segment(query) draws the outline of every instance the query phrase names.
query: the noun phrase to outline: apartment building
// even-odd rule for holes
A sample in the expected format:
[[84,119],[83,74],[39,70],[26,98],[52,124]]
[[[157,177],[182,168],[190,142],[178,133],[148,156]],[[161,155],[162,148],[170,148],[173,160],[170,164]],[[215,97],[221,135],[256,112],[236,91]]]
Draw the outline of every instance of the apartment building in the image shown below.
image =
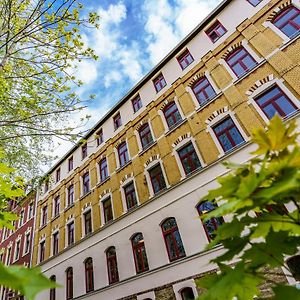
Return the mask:
[[227,160],[238,163],[247,162],[254,147],[250,140],[250,133],[255,128],[265,126],[276,113],[286,120],[296,119],[299,124],[300,92],[300,44],[299,40],[300,18],[300,0],[233,0],[224,1],[110,110],[87,135],[83,144],[79,144],[66,154],[48,173],[47,179],[38,194],[37,211],[33,257],[33,265],[40,266],[44,274],[63,287],[41,293],[37,299],[83,299],[96,300],[134,299],[138,300],[193,299],[202,291],[196,288],[194,280],[208,272],[214,272],[217,267],[207,262],[222,251],[221,245],[208,251],[204,248],[213,237],[213,232],[227,217],[201,222],[199,216],[213,209],[213,203],[201,200],[209,190],[217,186],[215,179],[227,172],[221,163]]
[[[19,219],[13,222],[14,229],[3,228],[0,232],[0,261],[6,265],[23,265],[28,267],[31,266],[31,262],[33,239],[34,226],[35,206],[35,199],[36,193],[33,191],[29,193],[22,199],[18,201],[11,201],[9,204],[8,210],[19,216]],[[18,295],[13,291],[0,287],[0,299],[5,300],[16,299],[21,300],[24,298]]]

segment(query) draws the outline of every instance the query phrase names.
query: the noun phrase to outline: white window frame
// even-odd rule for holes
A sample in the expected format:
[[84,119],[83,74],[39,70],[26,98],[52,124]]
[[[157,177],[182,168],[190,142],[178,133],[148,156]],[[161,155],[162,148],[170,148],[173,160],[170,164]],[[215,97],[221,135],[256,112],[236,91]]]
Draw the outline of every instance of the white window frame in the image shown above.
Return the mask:
[[[263,57],[259,57],[256,53],[249,45],[248,41],[244,39],[245,40],[242,40],[241,46],[248,52],[257,63],[257,65],[261,63],[264,59]],[[227,63],[225,59],[221,58],[220,60],[219,58],[219,64],[225,67],[225,68],[228,72],[232,78],[232,82],[239,80],[248,74],[252,69],[248,72],[244,74],[240,77],[238,77]]]
[[[78,200],[76,199],[75,198],[75,184],[74,182],[70,182],[65,189],[65,209],[69,208],[70,207],[76,203],[74,202]],[[69,189],[69,188],[72,184],[73,186],[74,191],[73,196],[73,204],[69,205],[68,203]]]
[[5,257],[5,265],[8,265],[6,266],[10,265],[11,260],[12,250],[13,243],[11,242],[10,242],[7,248],[6,254]]
[[146,293],[138,295],[137,296],[137,300],[141,300],[148,299],[148,298],[152,300],[155,300],[156,299],[155,294],[155,292],[153,291],[151,291]]
[[58,194],[53,198],[52,209],[52,218],[58,217],[55,215],[55,200],[58,196],[59,198],[59,216],[61,212],[61,196],[62,195]]
[[[229,111],[226,112],[221,114],[220,114],[211,121],[207,126],[206,132],[208,132],[211,136],[220,154],[219,153],[218,158],[220,158],[227,154],[227,152],[225,153],[220,143],[213,130],[214,125],[218,123],[224,119],[229,116],[232,120],[235,125],[239,131],[244,140],[244,142],[246,142],[250,140],[250,137],[248,137],[236,118],[235,116],[235,112]],[[239,145],[235,146],[238,147],[238,146]]]
[[[139,132],[140,131],[136,129],[135,128],[134,133],[136,137],[139,150],[139,154],[143,152],[144,151],[146,150],[144,149],[143,148]],[[143,122],[140,127],[144,126],[147,122],[148,123],[152,137],[153,141],[152,143],[153,145],[156,141],[156,140],[153,130],[152,125],[149,118],[148,120],[147,118],[147,121]]]
[[[97,185],[102,184],[102,182],[105,182],[110,176],[109,167],[108,156],[104,155],[102,156],[98,160],[96,164],[97,180]],[[107,168],[108,172],[108,175],[104,181],[101,181],[100,166],[100,162],[104,159],[106,159]]]
[[[15,262],[20,259],[21,253],[21,236],[18,236],[18,237],[15,242],[14,249],[14,255],[13,262]],[[18,242],[19,244],[19,251],[18,256],[16,256],[17,252],[16,253]]]
[[84,209],[83,210],[81,216],[81,225],[82,231],[81,238],[82,238],[86,237],[85,232],[85,224],[84,215],[88,212],[90,211],[91,213],[91,224],[92,230],[90,234],[93,233],[94,229],[93,222],[93,212],[92,207],[93,206],[89,205]]
[[[26,231],[24,235],[23,248],[23,252],[22,256],[24,256],[30,252],[31,244],[32,241],[30,240],[32,239],[31,234],[31,228],[28,228],[30,229]],[[29,237],[29,247],[27,252],[25,252],[26,248],[26,245],[27,237]]]
[[190,175],[191,174],[185,174],[185,173],[181,160],[179,156],[178,151],[191,142],[197,155],[203,169],[206,166],[195,140],[193,137],[187,137],[180,142],[174,147],[173,148],[172,154],[175,158],[181,175],[181,179],[179,180],[182,180]]
[[[54,256],[54,252],[53,241],[54,239],[53,238],[54,234],[58,233],[58,249],[59,247],[59,243],[60,235],[58,227],[57,229],[53,230],[53,232],[51,234],[51,241],[50,241],[51,243],[50,248],[51,246],[51,256]],[[59,248],[58,251],[59,253]]]
[[[18,224],[19,223],[18,227],[20,227],[24,225],[25,223],[25,209],[23,208],[20,213],[20,217]],[[21,218],[22,215],[24,217]]]
[[46,247],[46,238],[44,237],[41,239],[40,239],[38,247],[38,263],[39,263],[43,262],[40,260],[41,249],[41,245],[44,241],[45,243],[45,248],[44,259],[45,261]]
[[[176,124],[175,126],[171,128],[170,129],[168,125],[163,111],[165,109],[160,109],[159,108],[158,113],[160,116],[163,123],[164,129],[165,129],[164,132],[165,134],[170,131],[171,131],[178,126]],[[174,101],[179,113],[181,117],[182,121],[177,124],[179,124],[183,122],[186,118],[185,115],[184,115],[178,100],[178,97],[176,96],[172,99],[166,101],[168,101],[167,105]]]
[[110,198],[111,202],[113,218],[109,223],[115,220],[114,206],[113,202],[112,193],[110,192],[108,193],[107,193],[101,197],[100,198],[99,204],[101,220],[101,226],[99,227],[103,227],[106,224],[104,214],[103,202],[109,198]]
[[[211,74],[207,71],[206,70],[203,77],[200,77],[194,82],[197,83],[197,80],[202,79],[200,78],[206,77],[207,80],[214,90],[216,94],[215,97],[213,97],[206,103],[210,103],[210,101],[217,97],[221,92],[221,91],[216,85],[214,81],[210,75]],[[194,103],[195,107],[196,110],[200,108],[201,107],[199,102],[195,95],[193,90],[192,87],[188,86],[187,85],[186,90],[190,95]]]
[[[87,195],[91,192],[92,188],[91,187],[91,176],[89,168],[88,170],[85,170],[80,177],[80,198],[81,198]],[[85,194],[83,194],[83,177],[87,172],[89,175],[89,192]],[[74,190],[74,195],[75,193],[75,188]]]
[[[47,225],[48,223],[48,219],[49,215],[48,217],[49,212],[48,209],[48,205],[43,205],[41,208],[40,217],[41,215],[40,220],[40,227],[43,227]],[[47,207],[47,215],[46,222],[47,223],[43,224],[43,208],[46,207]]]
[[[32,202],[34,201],[30,202],[28,206],[28,211],[27,218],[29,221],[32,217],[33,219],[34,213],[34,202]],[[32,207],[32,216],[30,213],[30,207]]]
[[[76,235],[75,235],[76,233],[75,218],[74,217],[70,218],[66,223],[65,228],[65,248],[69,248],[68,247],[75,244],[76,240]],[[68,243],[68,225],[73,222],[74,222],[74,243],[70,245]]]
[[[119,144],[114,147],[114,151],[116,160],[116,166],[117,166],[116,170],[123,168],[123,167],[128,164],[131,160],[131,157],[127,139],[124,139],[126,140],[120,142]],[[128,155],[128,161],[125,165],[121,166],[120,167],[120,162],[118,148],[124,141],[126,144]]]
[[157,159],[153,161],[147,166],[146,167],[144,171],[144,174],[146,178],[147,183],[150,196],[149,198],[151,198],[155,196],[151,180],[149,172],[149,170],[159,164],[160,164],[161,169],[163,174],[166,185],[166,189],[168,189],[170,187],[166,174],[164,167],[163,162],[161,159]]
[[128,211],[126,199],[125,194],[124,188],[130,183],[133,182],[135,190],[136,197],[137,201],[137,206],[141,205],[140,204],[139,197],[137,190],[136,181],[135,183],[134,177],[130,176],[132,177],[127,178],[120,186],[121,197],[122,201],[123,209],[123,214],[127,213]]
[[[285,44],[291,40],[291,39],[278,28],[271,22],[270,21],[266,21],[262,24],[265,28],[269,28],[275,33],[283,40],[282,43],[283,44]],[[291,4],[297,8],[300,9],[300,1],[298,0],[292,0]],[[277,6],[277,11],[279,14],[282,10],[286,9],[284,8],[280,10]]]
[[264,121],[268,125],[270,121],[265,114],[258,104],[256,102],[254,98],[258,97],[258,96],[266,91],[271,87],[277,85],[298,109],[300,109],[300,101],[294,95],[284,84],[284,80],[282,79],[275,78],[275,79],[263,84],[256,89],[248,98],[248,99],[247,103],[253,105],[253,106]]
[[194,279],[188,279],[190,280],[183,281],[173,285],[173,289],[175,296],[176,300],[182,300],[181,293],[181,291],[185,288],[192,288],[195,298],[195,300],[198,296],[198,292],[196,288],[196,285]]

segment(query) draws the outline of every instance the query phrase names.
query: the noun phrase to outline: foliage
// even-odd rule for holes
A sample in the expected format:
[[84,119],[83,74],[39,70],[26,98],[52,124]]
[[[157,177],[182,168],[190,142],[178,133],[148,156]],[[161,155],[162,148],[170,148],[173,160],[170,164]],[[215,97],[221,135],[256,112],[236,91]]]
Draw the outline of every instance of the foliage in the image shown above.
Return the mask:
[[[26,299],[33,300],[37,293],[44,289],[50,288],[55,286],[55,284],[42,275],[38,268],[32,269],[26,268],[22,266],[6,266],[0,263],[0,286],[4,286],[17,291],[26,296]],[[5,163],[1,162],[4,156],[3,153],[0,153],[0,229],[6,228],[10,229],[14,229],[11,222],[18,219],[18,216],[8,211],[8,200],[15,201],[17,198],[24,197],[24,186],[23,182],[19,177],[15,177],[14,170],[13,168],[7,167]]]
[[[204,199],[217,202],[220,206],[206,215],[205,219],[222,216],[229,215],[231,220],[225,223],[218,228],[215,239],[210,243],[209,248],[221,243],[224,247],[222,254],[211,261],[218,265],[221,271],[219,274],[207,275],[196,283],[207,291],[197,299],[206,300],[222,299],[226,300],[236,298],[242,300],[247,300],[260,295],[259,285],[267,281],[271,285],[274,297],[268,299],[300,299],[300,291],[294,287],[276,283],[270,279],[270,275],[276,273],[276,268],[282,267],[288,270],[285,260],[287,256],[296,254],[300,245],[300,149],[297,140],[299,134],[295,132],[296,122],[290,122],[286,124],[276,115],[270,122],[267,132],[263,129],[256,130],[253,135],[253,141],[258,145],[258,149],[252,153],[256,156],[242,166],[229,163],[225,165],[232,171],[227,175],[218,179],[220,185],[217,189],[210,191]],[[284,206],[288,204],[292,208],[288,213]],[[228,266],[234,262],[234,267]]]
[[[86,16],[82,12],[83,6],[76,0],[0,0],[0,132],[0,147],[5,150],[8,163],[30,178],[35,174],[41,161],[46,161],[45,150],[49,150],[53,137],[71,140],[81,135],[80,126],[84,124],[84,120],[78,120],[76,125],[70,123],[70,114],[84,108],[83,101],[73,92],[74,88],[82,84],[74,76],[76,66],[82,59],[97,59],[93,51],[84,45],[82,36],[87,28],[98,27],[98,15],[92,12]],[[73,132],[76,127],[78,132]]]

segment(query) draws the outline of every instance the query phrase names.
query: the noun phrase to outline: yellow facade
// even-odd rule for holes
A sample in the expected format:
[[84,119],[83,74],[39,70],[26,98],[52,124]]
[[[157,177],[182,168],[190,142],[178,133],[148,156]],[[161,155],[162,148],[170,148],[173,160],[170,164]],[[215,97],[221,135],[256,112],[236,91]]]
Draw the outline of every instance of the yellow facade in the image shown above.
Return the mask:
[[[269,28],[262,26],[272,11],[287,1],[273,0],[250,20],[246,20],[238,26],[237,31],[228,37],[226,41],[215,49],[206,54],[198,64],[181,78],[175,81],[170,88],[157,99],[150,103],[145,110],[132,121],[128,123],[122,131],[110,139],[93,154],[89,158],[84,164],[73,171],[68,178],[64,179],[59,186],[50,192],[48,197],[38,203],[33,260],[33,265],[38,264],[38,248],[39,242],[42,237],[46,237],[46,248],[45,259],[51,259],[51,236],[54,229],[59,228],[60,232],[59,251],[63,251],[65,247],[65,231],[67,218],[72,215],[75,219],[75,243],[80,243],[82,236],[82,212],[86,204],[91,203],[93,218],[93,232],[102,230],[103,221],[101,219],[99,200],[101,195],[109,190],[112,195],[114,214],[114,222],[118,222],[118,218],[122,217],[124,211],[121,198],[120,183],[126,175],[133,174],[136,184],[140,205],[148,201],[155,201],[155,197],[150,196],[144,172],[146,163],[152,156],[159,154],[165,170],[168,183],[172,186],[180,183],[181,175],[175,158],[172,154],[172,144],[181,136],[189,132],[193,137],[207,169],[213,163],[220,159],[220,154],[213,139],[207,129],[207,125],[205,121],[217,111],[226,107],[235,114],[236,119],[248,137],[254,128],[265,126],[265,122],[253,105],[248,103],[247,91],[251,89],[257,81],[262,80],[272,74],[276,78],[283,78],[285,87],[299,99],[300,93],[300,41],[296,38],[282,48],[282,38]],[[261,60],[256,67],[241,78],[235,81],[220,61],[228,51],[229,47],[237,45],[245,41]],[[221,92],[210,102],[196,110],[194,101],[187,89],[196,75],[204,75],[205,71],[209,73],[214,83]],[[166,100],[172,101],[175,96],[183,113],[184,121],[166,134],[161,115],[159,111]],[[140,123],[146,120],[150,121],[156,142],[147,150],[140,154],[135,130]],[[75,202],[73,206],[61,212],[58,218],[51,220],[53,206],[52,202],[55,195],[60,194],[61,206],[66,208],[66,189],[72,182],[75,187]],[[116,146],[123,140],[127,140],[131,161],[124,167],[117,170]],[[97,185],[97,164],[104,155],[108,160],[110,178],[102,184]],[[86,170],[90,170],[92,192],[80,199],[80,178]],[[41,215],[39,212],[46,202],[48,206],[48,224],[42,228],[39,227]]]

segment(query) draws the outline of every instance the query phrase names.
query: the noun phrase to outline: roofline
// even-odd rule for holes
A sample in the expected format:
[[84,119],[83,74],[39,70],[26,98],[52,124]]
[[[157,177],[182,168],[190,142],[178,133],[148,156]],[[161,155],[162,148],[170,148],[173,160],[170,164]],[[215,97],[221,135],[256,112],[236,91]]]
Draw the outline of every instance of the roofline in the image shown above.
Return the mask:
[[[161,69],[173,56],[177,53],[203,29],[207,24],[229,4],[233,0],[223,0],[217,7],[213,9],[210,14],[206,17],[180,42],[154,67],[150,71],[130,90],[99,120],[86,134],[82,139],[87,139],[96,131],[100,128],[102,124],[114,114],[120,107],[137,93],[139,89]],[[66,154],[45,173],[43,177],[45,177],[49,174],[53,172],[59,165],[77,149],[81,142],[77,142]]]

